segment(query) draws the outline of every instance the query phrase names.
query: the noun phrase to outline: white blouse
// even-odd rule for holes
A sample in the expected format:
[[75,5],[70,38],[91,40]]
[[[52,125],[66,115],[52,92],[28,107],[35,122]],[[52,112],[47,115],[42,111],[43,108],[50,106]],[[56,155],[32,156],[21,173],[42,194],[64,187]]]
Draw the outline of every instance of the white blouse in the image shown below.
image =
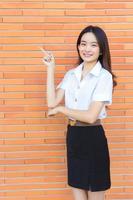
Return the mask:
[[[88,74],[81,80],[81,78],[83,63],[82,63],[77,67],[68,71],[61,82],[57,87],[57,88],[61,88],[66,91],[65,92],[65,106],[71,109],[84,110],[88,110],[89,106],[92,101],[101,101],[105,102],[105,105],[110,105],[112,102],[112,91],[113,87],[112,74],[101,66],[101,63],[98,61],[96,64]],[[106,117],[107,115],[106,111],[106,107],[104,106],[100,113],[98,117],[98,119],[102,119]]]

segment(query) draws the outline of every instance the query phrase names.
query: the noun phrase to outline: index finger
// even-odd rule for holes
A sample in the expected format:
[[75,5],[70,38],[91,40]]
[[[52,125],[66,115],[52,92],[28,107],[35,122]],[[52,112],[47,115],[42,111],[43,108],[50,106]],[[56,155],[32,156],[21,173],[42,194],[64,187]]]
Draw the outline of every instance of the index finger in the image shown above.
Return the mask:
[[40,50],[44,53],[48,55],[49,55],[49,53],[41,47],[40,46]]

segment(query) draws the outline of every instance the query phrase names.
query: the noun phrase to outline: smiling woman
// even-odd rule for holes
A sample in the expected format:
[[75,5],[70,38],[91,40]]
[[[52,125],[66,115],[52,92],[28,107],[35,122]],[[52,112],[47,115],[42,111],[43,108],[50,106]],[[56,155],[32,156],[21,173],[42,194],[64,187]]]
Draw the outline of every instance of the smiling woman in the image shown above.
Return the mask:
[[[49,116],[54,115],[60,112],[67,116],[68,116],[67,139],[66,137],[67,151],[68,179],[68,183],[72,188],[75,200],[104,200],[104,191],[110,188],[111,184],[110,175],[110,160],[107,140],[101,121],[103,119],[107,116],[106,110],[106,106],[112,104],[112,97],[113,85],[115,85],[114,76],[111,70],[111,65],[108,41],[105,33],[101,28],[93,26],[87,26],[80,34],[77,41],[77,49],[79,56],[79,65],[75,68],[68,71],[64,78],[55,90],[54,83],[54,75],[55,63],[53,55],[50,53],[45,51],[45,56],[43,60],[47,68],[48,75],[47,78],[47,99],[48,105],[51,109],[48,113]],[[58,106],[58,105],[65,97],[65,106]]]
[[85,63],[82,75],[85,73],[86,75],[86,70],[88,73],[88,68],[90,71],[92,67],[93,69],[93,64],[91,63],[96,62],[97,58],[98,60],[100,48],[99,47],[97,40],[95,36],[92,32],[87,32],[89,33],[84,34],[78,47],[80,56],[81,56],[82,60],[84,60]]

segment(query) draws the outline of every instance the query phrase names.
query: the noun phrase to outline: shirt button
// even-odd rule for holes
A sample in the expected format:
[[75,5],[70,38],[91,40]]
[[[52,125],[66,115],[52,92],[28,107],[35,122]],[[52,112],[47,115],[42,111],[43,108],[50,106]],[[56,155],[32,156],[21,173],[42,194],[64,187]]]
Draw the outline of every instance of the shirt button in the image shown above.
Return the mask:
[[77,102],[77,98],[75,98],[75,102]]
[[80,86],[76,87],[79,89],[80,89]]

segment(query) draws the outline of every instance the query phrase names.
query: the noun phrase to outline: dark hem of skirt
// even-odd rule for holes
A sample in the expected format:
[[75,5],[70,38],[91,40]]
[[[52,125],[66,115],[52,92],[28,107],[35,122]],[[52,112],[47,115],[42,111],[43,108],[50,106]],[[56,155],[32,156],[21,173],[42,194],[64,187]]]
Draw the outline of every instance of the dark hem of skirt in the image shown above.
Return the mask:
[[76,188],[86,190],[93,192],[104,191],[109,189],[111,188],[110,184],[109,186],[102,187],[100,188],[96,188],[94,189],[82,186],[76,184],[76,185],[68,183],[68,185],[74,188]]

